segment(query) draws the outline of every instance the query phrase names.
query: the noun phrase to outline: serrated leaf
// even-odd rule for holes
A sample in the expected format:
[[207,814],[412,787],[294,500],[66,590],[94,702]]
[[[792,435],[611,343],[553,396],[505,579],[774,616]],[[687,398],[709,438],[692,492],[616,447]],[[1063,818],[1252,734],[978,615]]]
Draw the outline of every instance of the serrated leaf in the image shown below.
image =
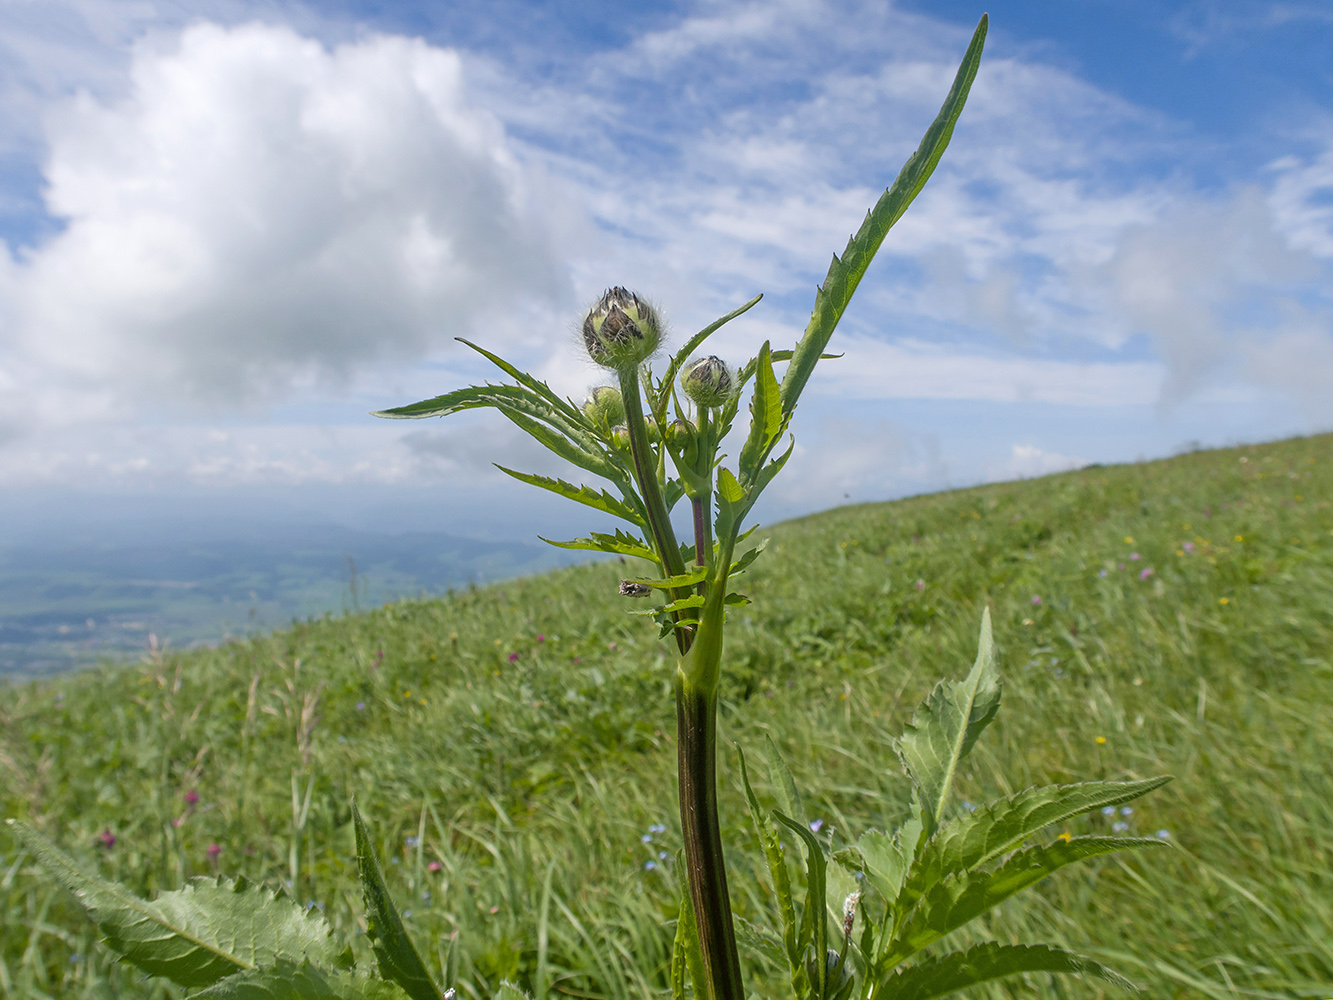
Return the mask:
[[748,568],[766,548],[769,540],[765,539],[755,547],[747,551],[729,567],[728,577],[739,574]]
[[536,379],[489,351],[459,336],[456,340],[481,354],[506,373],[533,392],[549,401],[553,406],[575,420],[582,421],[584,417],[580,411],[553,391],[546,382]]
[[895,906],[911,867],[917,843],[922,827],[919,819],[911,818],[892,836],[877,830],[866,831],[848,851],[853,852],[868,882],[881,896],[891,908]]
[[753,828],[760,843],[773,884],[783,928],[783,943],[795,996],[803,996],[809,985],[797,939],[798,933],[789,874],[780,839],[761,808],[750,783],[744,753],[736,743],[743,787],[749,808]]
[[347,964],[321,915],[306,911],[287,898],[242,879],[197,879],[182,889],[162,893],[152,901],[140,898],[124,886],[89,874],[44,836],[22,822],[6,821],[45,869],[77,897],[104,936],[107,945],[141,970],[187,987],[207,986],[227,976],[284,958],[298,961],[306,957],[331,968]]
[[794,832],[804,844],[806,857],[805,885],[806,893],[797,941],[797,953],[803,955],[807,947],[812,948],[815,959],[812,964],[816,975],[816,982],[811,985],[817,997],[827,997],[829,965],[825,960],[828,950],[828,923],[826,907],[826,859],[822,849],[807,825],[775,810],[772,814],[774,818]]
[[692,586],[704,581],[707,575],[707,568],[702,566],[690,570],[683,574],[664,579],[634,579],[629,582],[651,587],[655,589],[670,591]]
[[733,475],[726,467],[719,469],[717,490],[719,498],[727,503],[735,504],[744,498],[745,492]]
[[761,347],[757,359],[755,383],[751,404],[751,427],[739,459],[740,480],[748,484],[752,483],[774,442],[781,433],[784,421],[778,384],[773,370],[770,344],[766,341]]
[[834,257],[822,287],[818,289],[809,325],[795,350],[781,386],[783,414],[790,416],[818,360],[860,281],[891,227],[896,223],[926,183],[947,146],[966,100],[980,60],[989,20],[983,15],[972,38],[944,104],[916,150],[908,159],[893,182],[866,217],[858,232],[850,239],[841,259]]
[[1169,776],[1126,782],[1095,782],[1030,788],[955,818],[945,825],[927,842],[912,868],[906,894],[914,899],[928,886],[950,874],[986,863],[1045,827],[1101,807],[1119,805],[1156,789],[1171,780]]
[[271,966],[237,973],[194,995],[199,1000],[407,1000],[406,994],[394,983],[344,972],[333,972],[315,967],[307,962],[299,964],[284,959]]
[[951,875],[927,889],[907,916],[887,948],[886,965],[892,967],[1006,899],[1067,865],[1094,857],[1129,849],[1166,846],[1163,841],[1147,838],[1089,837],[1056,840],[1050,845],[1032,847],[1015,853],[996,869],[989,871],[972,870]]
[[584,505],[622,519],[642,529],[647,529],[646,520],[639,511],[603,490],[596,490],[586,485],[574,485],[561,479],[514,471],[497,463],[495,467],[506,474],[520,481],[549,491]]
[[357,861],[368,925],[368,933],[382,978],[397,983],[412,1000],[440,1000],[441,993],[431,978],[404,927],[384,881],[383,874],[357,805],[353,800],[352,808],[357,850]]
[[658,562],[656,555],[642,539],[617,531],[614,535],[592,532],[589,537],[564,541],[550,540],[538,535],[540,540],[557,547],[576,550],[600,551],[643,559],[652,562]]
[[630,610],[630,614],[642,616],[653,616],[661,614],[670,614],[675,612],[703,606],[705,599],[702,595],[692,595],[672,602],[665,605],[643,610]]
[[526,993],[510,982],[506,981],[502,981],[499,989],[495,995],[494,1000],[532,1000]]
[[980,983],[1023,972],[1044,972],[1094,976],[1123,989],[1133,991],[1137,987],[1123,977],[1093,960],[1071,952],[1042,945],[1004,945],[994,941],[973,946],[965,951],[954,952],[927,960],[890,976],[875,991],[875,996],[887,1000],[931,1000]]
[[735,592],[729,592],[724,599],[724,604],[730,606],[744,606],[752,603],[750,598],[746,595]]
[[940,823],[958,765],[968,754],[980,734],[996,715],[1000,700],[1000,684],[995,664],[989,609],[983,612],[977,658],[967,678],[961,682],[941,681],[919,707],[905,733],[897,742],[897,752],[920,796],[927,832],[932,834]]

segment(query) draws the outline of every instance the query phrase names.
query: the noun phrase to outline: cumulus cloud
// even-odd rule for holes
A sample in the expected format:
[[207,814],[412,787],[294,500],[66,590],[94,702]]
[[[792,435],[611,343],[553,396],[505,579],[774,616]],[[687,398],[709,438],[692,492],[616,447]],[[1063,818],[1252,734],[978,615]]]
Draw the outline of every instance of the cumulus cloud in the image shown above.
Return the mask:
[[118,400],[189,400],[234,405],[277,398],[297,385],[344,379],[357,364],[388,359],[411,360],[489,316],[568,299],[568,281],[537,207],[541,178],[517,160],[498,120],[468,103],[459,54],[402,37],[376,37],[330,49],[287,28],[256,24],[227,28],[205,23],[189,28],[168,48],[138,47],[125,96],[106,102],[83,93],[50,116],[47,204],[65,226],[59,235],[4,268],[7,338],[16,357],[79,389],[113,389]]

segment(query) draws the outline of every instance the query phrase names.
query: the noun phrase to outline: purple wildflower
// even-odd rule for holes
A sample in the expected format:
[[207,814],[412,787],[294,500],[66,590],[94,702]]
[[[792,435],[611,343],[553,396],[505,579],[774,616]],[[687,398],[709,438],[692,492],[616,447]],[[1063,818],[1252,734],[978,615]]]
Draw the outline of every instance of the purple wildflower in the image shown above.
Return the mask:
[[108,828],[104,828],[104,830],[96,839],[101,843],[103,847],[109,850],[115,845],[117,838]]
[[1145,580],[1154,574],[1154,570],[1150,567],[1146,567],[1138,574],[1140,581]]
[[191,789],[185,793],[184,798],[187,805],[194,806],[199,802],[200,797],[197,791],[193,789]]
[[1035,606],[1039,606],[1043,604],[1042,598],[1038,595],[1034,594],[1031,599],[1031,603]]

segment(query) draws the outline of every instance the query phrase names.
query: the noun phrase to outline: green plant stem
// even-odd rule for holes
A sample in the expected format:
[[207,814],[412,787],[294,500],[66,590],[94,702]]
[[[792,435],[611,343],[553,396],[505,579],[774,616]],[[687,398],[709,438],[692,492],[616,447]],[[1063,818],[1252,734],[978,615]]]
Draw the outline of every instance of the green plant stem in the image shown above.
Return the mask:
[[[638,368],[628,367],[618,372],[636,478],[648,517],[650,530],[666,576],[677,576],[685,573],[685,567],[669,516],[660,490],[656,468],[650,450],[645,419],[643,413]],[[691,642],[690,633],[678,627],[675,631],[677,643],[682,656],[688,653]],[[672,591],[673,599],[684,596]]]
[[681,820],[689,887],[707,982],[695,986],[709,1000],[744,1000],[717,812],[715,766],[717,688],[708,694],[693,686],[682,672],[676,675],[679,792]]

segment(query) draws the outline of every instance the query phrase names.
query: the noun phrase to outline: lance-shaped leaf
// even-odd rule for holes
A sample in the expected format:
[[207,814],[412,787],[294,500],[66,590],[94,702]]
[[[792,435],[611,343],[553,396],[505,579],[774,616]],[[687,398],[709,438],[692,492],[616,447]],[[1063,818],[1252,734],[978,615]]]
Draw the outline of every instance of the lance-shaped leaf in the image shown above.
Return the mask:
[[643,540],[617,530],[614,535],[592,532],[589,537],[564,541],[553,540],[538,536],[543,541],[556,547],[575,550],[600,551],[643,559],[655,563],[659,561],[656,555]]
[[787,956],[794,993],[798,996],[803,996],[808,984],[801,951],[798,947],[798,934],[789,874],[780,838],[761,807],[748,779],[748,772],[743,752],[737,743],[742,781],[755,834],[760,843],[773,883],[783,927],[783,945]]
[[1030,788],[955,818],[941,828],[924,847],[912,868],[905,895],[912,900],[947,875],[985,864],[1045,827],[1098,808],[1119,805],[1158,788],[1172,779],[1168,776],[1125,782],[1095,782]]
[[919,707],[905,733],[897,742],[897,752],[919,795],[927,832],[932,834],[941,820],[958,764],[965,758],[982,731],[994,718],[1000,703],[1000,684],[995,664],[989,609],[983,612],[977,659],[967,678],[961,682],[941,681]]
[[647,529],[646,520],[639,511],[603,490],[596,490],[586,485],[576,486],[563,480],[512,470],[497,463],[496,468],[519,481],[533,485],[626,521],[642,529]]
[[755,547],[747,551],[737,560],[733,562],[728,572],[729,577],[737,575],[747,569],[758,557],[763,552],[767,545],[769,540],[765,539]]
[[431,978],[404,927],[385,884],[383,874],[357,805],[354,801],[352,807],[357,850],[357,861],[368,925],[368,932],[382,977],[397,983],[412,1000],[440,1000],[442,994]]
[[869,213],[858,231],[850,240],[841,258],[834,256],[823,286],[818,289],[810,321],[785,374],[781,389],[783,413],[789,416],[856,288],[891,227],[897,222],[928,180],[949,142],[966,100],[980,60],[988,23],[987,17],[983,14],[960,66],[951,89],[938,115],[926,132],[918,148],[907,161],[892,184]]
[[521,384],[551,403],[553,407],[570,418],[581,423],[586,422],[586,417],[577,408],[554,392],[546,382],[534,378],[493,353],[461,337],[455,339],[482,355]]
[[739,463],[740,480],[744,483],[751,483],[774,443],[782,431],[784,420],[776,377],[773,370],[770,345],[766,341],[761,348],[757,358],[756,376],[751,405],[751,425],[749,434],[740,454]]
[[695,594],[669,603],[665,605],[643,610],[632,610],[631,614],[643,616],[655,616],[661,614],[669,614],[703,606],[705,602],[704,596]]
[[662,590],[676,590],[696,585],[704,580],[707,575],[707,568],[701,566],[684,573],[664,579],[634,579],[629,582]]
[[274,965],[235,974],[194,995],[198,1000],[407,1000],[406,994],[394,983],[344,972],[330,972],[305,963],[298,964],[287,960],[281,960]]
[[1080,837],[1067,840],[1060,839],[1049,845],[1033,847],[1017,852],[992,871],[972,870],[951,875],[929,888],[912,909],[887,947],[884,962],[892,967],[1006,899],[1066,865],[1090,858],[1128,849],[1166,846],[1161,840],[1145,838]]
[[795,832],[804,844],[806,856],[806,894],[797,942],[797,952],[803,956],[807,947],[813,948],[814,961],[811,963],[817,980],[811,985],[816,997],[822,998],[828,996],[828,975],[830,970],[826,958],[828,951],[828,918],[826,908],[826,860],[823,851],[807,825],[791,818],[775,810],[772,814],[776,820]]
[[508,981],[502,981],[500,987],[494,995],[494,1000],[531,1000],[528,995],[512,983]]
[[889,976],[875,991],[875,996],[884,1000],[931,1000],[988,981],[1023,972],[1043,972],[1093,976],[1120,988],[1132,991],[1136,989],[1133,983],[1093,960],[1071,952],[1042,945],[1006,945],[989,942],[930,959]]
[[347,966],[351,955],[339,951],[322,917],[243,879],[197,879],[183,889],[162,893],[152,901],[140,898],[124,886],[89,874],[44,836],[21,822],[6,820],[27,848],[32,851],[45,869],[75,895],[98,926],[108,946],[142,970],[187,987],[206,986],[235,973],[286,958],[297,961],[307,958],[329,967]]

